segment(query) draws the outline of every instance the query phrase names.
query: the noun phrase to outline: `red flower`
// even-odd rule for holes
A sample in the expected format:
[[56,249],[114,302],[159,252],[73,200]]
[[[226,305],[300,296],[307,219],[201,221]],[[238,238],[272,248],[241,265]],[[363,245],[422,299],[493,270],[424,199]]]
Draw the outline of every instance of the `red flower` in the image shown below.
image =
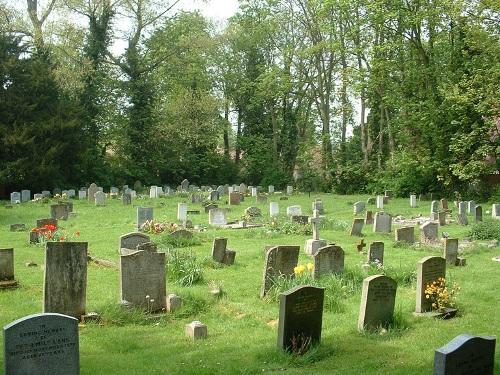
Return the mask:
[[64,241],[65,239],[64,235],[63,237],[62,235],[59,239],[59,241]]
[[45,225],[44,228],[49,231],[54,231],[56,230],[56,226],[52,225],[48,224],[50,225]]

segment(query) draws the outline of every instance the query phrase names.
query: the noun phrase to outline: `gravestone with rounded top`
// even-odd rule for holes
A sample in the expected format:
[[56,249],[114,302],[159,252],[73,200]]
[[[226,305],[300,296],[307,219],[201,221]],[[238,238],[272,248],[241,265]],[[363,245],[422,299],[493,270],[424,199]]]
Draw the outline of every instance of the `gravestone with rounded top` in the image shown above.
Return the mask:
[[361,214],[365,209],[365,202],[361,201],[360,201],[353,203],[353,211],[354,215]]
[[362,294],[358,322],[358,330],[361,331],[365,329],[370,330],[376,329],[380,327],[387,327],[393,320],[395,301],[397,286],[396,281],[391,278],[384,275],[373,275],[363,280]]
[[332,274],[342,274],[344,270],[344,251],[340,246],[332,245],[321,247],[313,256],[314,271],[313,275],[315,279],[319,278],[323,275]]
[[21,193],[17,192],[12,192],[10,195],[10,200],[11,204],[14,204],[21,203]]
[[119,246],[118,251],[120,255],[127,255],[136,251],[137,251],[137,246],[146,243],[150,242],[150,237],[143,233],[137,232],[133,232],[120,236],[119,241]]
[[103,206],[105,205],[106,197],[105,193],[99,191],[94,194],[95,204],[97,206]]
[[87,197],[89,201],[89,202],[94,203],[95,198],[94,195],[98,190],[99,192],[98,186],[94,183],[92,183],[89,187],[87,191]]
[[210,225],[218,226],[227,225],[226,212],[226,210],[221,208],[217,208],[209,210],[209,225]]
[[297,265],[300,248],[299,246],[274,246],[266,251],[262,284],[260,295],[261,299],[265,296],[272,285],[275,278],[281,276],[290,277],[294,277],[294,269]]
[[432,309],[431,302],[426,298],[425,291],[426,287],[431,283],[438,280],[440,278],[446,278],[446,261],[443,257],[427,256],[418,261],[417,266],[417,277],[416,300],[416,313],[424,313]]

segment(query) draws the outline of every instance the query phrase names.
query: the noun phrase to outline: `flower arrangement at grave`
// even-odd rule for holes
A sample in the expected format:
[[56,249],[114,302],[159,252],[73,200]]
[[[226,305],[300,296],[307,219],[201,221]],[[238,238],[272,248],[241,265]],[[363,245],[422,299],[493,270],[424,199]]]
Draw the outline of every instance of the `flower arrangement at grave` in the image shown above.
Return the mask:
[[149,220],[145,222],[145,223],[141,225],[140,230],[142,232],[150,234],[160,234],[165,232],[170,233],[174,232],[180,228],[176,223],[166,222],[157,222],[154,220]]
[[38,237],[38,244],[43,245],[47,242],[51,241],[52,242],[61,242],[74,240],[75,238],[80,236],[80,232],[77,231],[70,235],[65,230],[61,228],[51,224],[47,224],[42,227],[38,228],[38,227],[32,229],[30,232],[37,233]]
[[53,198],[58,204],[64,203],[68,202],[68,196],[65,192],[64,194],[55,194]]
[[425,298],[429,301],[431,306],[433,310],[442,312],[449,308],[455,308],[456,306],[455,300],[458,293],[460,289],[459,285],[454,282],[450,289],[446,285],[446,279],[441,277],[436,280],[430,283],[426,284],[424,294],[425,292]]
[[284,234],[307,235],[312,235],[312,229],[310,225],[302,225],[299,223],[289,221],[285,219],[281,219],[277,217],[272,217],[269,222],[265,224],[268,230],[273,233],[280,234]]

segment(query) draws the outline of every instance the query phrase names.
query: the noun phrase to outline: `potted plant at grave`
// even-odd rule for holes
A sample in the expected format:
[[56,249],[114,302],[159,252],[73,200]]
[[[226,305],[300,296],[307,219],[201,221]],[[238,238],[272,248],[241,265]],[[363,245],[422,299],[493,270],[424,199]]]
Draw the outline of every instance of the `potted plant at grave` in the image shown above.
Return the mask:
[[448,319],[454,317],[458,311],[455,304],[456,297],[460,289],[459,285],[455,282],[450,288],[446,287],[446,279],[441,277],[430,283],[426,284],[425,291],[425,298],[429,301],[432,311],[436,313],[436,316],[441,317],[444,319]]

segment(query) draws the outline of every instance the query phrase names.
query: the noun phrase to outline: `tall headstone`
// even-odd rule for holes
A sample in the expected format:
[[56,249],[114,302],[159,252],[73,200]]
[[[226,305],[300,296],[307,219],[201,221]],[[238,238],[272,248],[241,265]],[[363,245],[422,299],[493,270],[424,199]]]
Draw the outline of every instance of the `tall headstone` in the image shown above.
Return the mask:
[[184,179],[181,183],[181,189],[183,192],[187,192],[189,188],[189,181],[186,179]]
[[387,327],[393,320],[395,301],[397,286],[396,281],[389,277],[382,275],[373,275],[363,280],[362,294],[358,322],[358,330],[363,331],[364,329],[371,330],[381,327]]
[[313,275],[315,279],[319,278],[323,275],[332,274],[342,274],[344,270],[344,253],[343,249],[339,246],[332,245],[328,245],[321,248],[313,255],[314,269]]
[[413,195],[410,195],[410,207],[412,208],[416,208],[417,206],[417,198],[415,194],[411,194]]
[[269,185],[268,188],[268,193],[270,194],[274,193],[274,187],[273,185]]
[[271,287],[275,278],[281,276],[290,277],[294,277],[294,269],[297,265],[300,248],[299,246],[275,246],[266,251],[262,284],[260,295],[261,298],[265,297],[268,291]]
[[226,214],[226,210],[221,208],[217,208],[209,210],[209,225],[213,225],[215,226],[226,225],[227,223]]
[[79,190],[78,194],[78,198],[79,200],[83,200],[87,198],[87,191],[85,190]]
[[383,265],[384,255],[384,242],[378,241],[374,242],[372,242],[369,246],[367,255],[368,261],[369,262],[376,262],[382,265]]
[[158,198],[158,195],[157,186],[151,186],[150,189],[149,197],[152,199]]
[[4,248],[0,250],[0,290],[10,288],[17,286],[17,282],[15,281],[14,274],[14,252],[13,248]]
[[105,205],[106,197],[105,193],[99,191],[94,194],[95,204],[97,206],[103,206]]
[[78,320],[72,317],[60,314],[48,313],[25,316],[3,327],[4,359],[4,375],[76,375],[80,375],[79,351]]
[[353,203],[353,211],[354,215],[357,215],[362,213],[365,209],[365,202],[361,201],[360,201]]
[[390,233],[391,229],[392,219],[390,214],[383,212],[378,212],[375,214],[373,230],[375,232]]
[[80,319],[85,314],[86,302],[87,270],[87,252],[88,244],[85,242],[47,242],[45,253],[44,296],[43,312],[49,312],[58,313],[71,316]]
[[460,201],[458,204],[458,213],[466,215],[467,213],[468,203],[464,201]]
[[446,238],[444,240],[444,247],[443,256],[446,260],[447,265],[456,265],[458,260],[458,239]]
[[362,231],[364,224],[364,219],[360,218],[355,218],[353,221],[353,222],[350,233],[351,236],[362,236]]
[[493,204],[492,207],[492,218],[496,219],[500,219],[500,204]]
[[417,266],[417,277],[416,300],[416,313],[424,313],[431,310],[432,306],[428,299],[426,298],[425,291],[427,285],[441,278],[445,278],[446,274],[446,261],[443,257],[427,256],[418,261]]
[[132,201],[132,195],[129,193],[124,193],[122,196],[122,201],[123,205],[131,205]]
[[308,224],[309,222],[312,226],[313,239],[308,239],[305,244],[305,253],[308,254],[313,255],[317,252],[319,248],[326,246],[327,242],[324,240],[320,239],[319,233],[319,229],[320,219],[318,210],[314,210],[313,217],[308,218]]
[[468,208],[468,213],[473,214],[471,215],[475,215],[476,206],[476,202],[474,201],[470,201],[466,203],[468,204],[467,210]]
[[438,214],[438,221],[440,226],[445,226],[446,224],[446,211],[440,211]]
[[141,228],[143,224],[147,221],[149,221],[153,220],[153,208],[151,207],[137,207],[137,228]]
[[420,227],[421,231],[421,242],[425,243],[428,242],[433,242],[437,241],[438,237],[438,223],[431,221],[429,221],[425,223]]
[[379,195],[378,197],[377,195],[376,202],[376,207],[379,209],[383,209],[384,205],[384,196]]
[[251,192],[252,197],[256,197],[257,195],[257,189],[256,187],[252,187]]
[[177,214],[177,220],[181,222],[185,222],[187,219],[187,213],[188,205],[185,203],[178,203]]
[[481,222],[483,221],[482,206],[478,205],[477,207],[476,205],[475,216],[475,221],[476,223]]
[[98,190],[99,192],[98,186],[94,183],[92,183],[89,187],[87,191],[87,197],[89,201],[89,202],[94,203],[94,195]]
[[430,219],[433,220],[437,220],[438,218],[439,206],[439,202],[437,201],[433,201],[431,202],[431,206]]
[[279,203],[277,202],[270,202],[269,207],[270,217],[278,216],[279,214]]
[[444,346],[435,350],[434,360],[433,375],[494,375],[494,365],[496,338],[488,336],[475,336],[467,334],[461,334]]
[[405,242],[408,243],[413,244],[415,241],[414,231],[414,227],[412,226],[409,226],[405,227],[397,228],[395,232],[395,241]]
[[324,288],[320,288],[311,286],[298,286],[280,295],[280,305],[278,329],[278,347],[286,351],[292,352],[300,348],[306,351],[312,346],[319,344],[321,337],[323,309],[324,295]]
[[136,252],[138,246],[150,242],[150,237],[143,233],[137,232],[133,232],[120,236],[119,240],[118,253],[121,255],[127,255],[131,253]]
[[21,202],[26,202],[31,200],[31,191],[29,190],[22,190],[21,193]]
[[225,255],[227,244],[227,238],[220,237],[214,239],[212,249],[212,259],[217,262],[219,263],[223,263]]

